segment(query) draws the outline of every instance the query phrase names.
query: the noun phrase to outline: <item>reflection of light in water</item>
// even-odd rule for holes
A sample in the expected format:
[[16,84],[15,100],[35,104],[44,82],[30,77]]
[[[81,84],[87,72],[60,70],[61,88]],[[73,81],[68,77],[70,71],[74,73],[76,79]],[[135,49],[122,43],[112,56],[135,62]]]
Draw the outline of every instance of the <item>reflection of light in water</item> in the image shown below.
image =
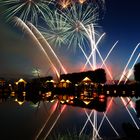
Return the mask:
[[47,118],[47,119],[44,124],[41,128],[37,134],[35,138],[35,140],[38,140],[39,136],[40,136],[44,129],[51,117],[54,113],[58,105],[58,101],[56,101],[51,107],[50,109],[51,113],[50,114]]
[[44,140],[46,140],[48,136],[54,127],[61,115],[66,108],[66,105],[62,105],[64,106],[62,107],[59,114],[56,118],[51,127],[47,133],[44,138]]
[[127,111],[134,123],[137,129],[139,129],[139,127],[136,122],[134,118],[130,112],[127,106],[126,107],[126,102],[123,98],[122,96],[121,99]]
[[[31,103],[30,106],[36,109],[38,106],[38,104]],[[40,109],[40,106],[39,107]]]

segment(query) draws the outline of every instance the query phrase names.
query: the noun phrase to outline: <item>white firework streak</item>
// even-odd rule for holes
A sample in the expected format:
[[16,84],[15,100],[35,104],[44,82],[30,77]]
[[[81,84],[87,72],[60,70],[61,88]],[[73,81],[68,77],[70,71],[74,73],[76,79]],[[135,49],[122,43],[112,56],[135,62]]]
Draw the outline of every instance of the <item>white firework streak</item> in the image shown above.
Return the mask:
[[138,43],[132,53],[123,71],[119,81],[118,84],[119,85],[123,78],[126,72],[126,70],[133,56],[140,44],[140,43]]
[[15,21],[17,25],[23,29],[25,30],[23,31],[27,32],[25,33],[29,35],[31,39],[35,42],[38,47],[40,47],[40,48],[43,52],[49,61],[50,63],[53,67],[53,68],[59,77],[59,72],[58,71],[51,60],[46,52],[36,37],[31,30],[20,18],[16,17],[14,17],[14,21]]
[[[47,51],[51,52],[51,54],[48,53],[49,57],[52,59],[50,60],[54,60],[55,59],[58,64],[57,68],[58,67],[60,66],[64,73],[66,74],[67,72],[64,67],[60,61],[58,57],[52,48],[46,40],[42,35],[33,24],[28,22],[28,25],[32,30],[35,35],[38,39],[41,45],[47,48]],[[54,55],[51,55],[52,54]]]
[[126,77],[126,79],[124,83],[126,84],[127,81],[131,75],[134,67],[140,57],[140,53],[139,53],[133,64]]

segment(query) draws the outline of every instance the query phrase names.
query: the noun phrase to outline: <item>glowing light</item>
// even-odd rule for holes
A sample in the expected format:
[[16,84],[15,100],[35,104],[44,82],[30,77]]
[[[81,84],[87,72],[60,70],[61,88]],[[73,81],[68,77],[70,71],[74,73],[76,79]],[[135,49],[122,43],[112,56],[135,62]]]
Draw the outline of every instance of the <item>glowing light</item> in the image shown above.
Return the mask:
[[[89,60],[87,55],[79,43],[79,46],[87,61],[87,64],[88,62],[90,66],[93,70],[94,68],[91,63],[90,60]],[[86,66],[86,64],[85,64],[82,70],[83,72]]]
[[16,82],[18,83],[22,82],[26,84],[27,82],[21,78],[22,79],[20,79]]
[[83,100],[83,102],[87,105],[92,101],[88,100],[90,101],[87,100]]
[[59,4],[60,4],[63,9],[67,8],[71,3],[71,1],[69,0],[60,0]]
[[86,77],[81,81],[84,82],[91,82],[91,79],[87,77]]
[[[95,55],[95,50],[96,50],[102,62],[105,67],[105,68],[107,71],[107,72],[113,82],[113,78],[111,73],[105,63],[103,58],[102,57],[102,56],[98,49],[96,44],[95,43],[95,39],[93,38],[96,38],[92,36],[94,35],[90,33],[93,32],[94,32],[94,28],[93,27],[89,28],[91,30],[87,30],[83,24],[81,22],[81,24],[83,28],[87,34],[91,43],[92,51],[91,56],[92,54],[94,58],[92,59],[94,59],[93,64],[94,62],[94,68],[95,70],[96,66],[95,58],[96,60]],[[104,33],[102,36],[103,38]]]
[[13,97],[15,96],[15,92],[12,91],[11,94],[12,98]]
[[63,104],[66,102],[63,100],[59,101]]
[[62,83],[66,81],[64,80],[63,78],[60,82]]
[[50,82],[54,83],[54,80],[50,80]]
[[25,102],[19,101],[18,100],[18,104],[21,105]]
[[24,101],[20,101],[17,99],[15,99],[15,103],[16,102],[20,105],[21,105],[25,102]]
[[68,80],[66,80],[66,83],[72,83]]
[[105,98],[105,95],[99,95],[99,97],[100,99]]
[[79,0],[79,3],[82,4],[87,0]]

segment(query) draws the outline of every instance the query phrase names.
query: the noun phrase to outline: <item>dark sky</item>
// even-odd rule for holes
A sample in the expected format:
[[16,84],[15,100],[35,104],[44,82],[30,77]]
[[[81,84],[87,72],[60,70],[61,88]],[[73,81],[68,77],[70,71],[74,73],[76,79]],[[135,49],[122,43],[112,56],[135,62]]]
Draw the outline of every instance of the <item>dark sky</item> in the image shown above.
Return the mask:
[[[140,0],[106,0],[106,10],[105,14],[104,19],[99,22],[102,27],[101,32],[106,32],[105,37],[99,45],[99,49],[103,57],[104,58],[111,47],[118,39],[120,41],[109,57],[107,63],[112,71],[116,73],[113,77],[118,77],[122,71],[126,64],[132,52],[135,47],[140,41],[140,4]],[[21,33],[15,29],[14,25],[10,25],[10,27],[5,24],[2,19],[0,22],[0,65],[1,63],[0,70],[0,76],[4,77],[5,76],[13,76],[32,75],[32,70],[36,68],[41,69],[42,75],[46,75],[49,68],[48,63],[42,53],[38,48],[34,46],[30,38],[28,38],[25,34]],[[61,60],[63,60],[64,65],[67,67],[68,71],[76,71],[82,62],[83,61],[82,56],[78,56],[74,59],[75,54],[71,54],[71,53],[60,50],[60,52],[57,48],[57,52],[59,55]],[[138,49],[129,66],[130,67],[136,58],[138,54],[140,49]]]

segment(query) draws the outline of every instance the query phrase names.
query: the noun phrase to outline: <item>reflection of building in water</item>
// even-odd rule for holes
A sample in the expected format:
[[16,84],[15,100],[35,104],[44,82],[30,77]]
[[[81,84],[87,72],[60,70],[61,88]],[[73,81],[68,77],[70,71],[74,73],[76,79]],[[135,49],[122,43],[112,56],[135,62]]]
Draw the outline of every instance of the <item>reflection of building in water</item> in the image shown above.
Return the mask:
[[6,82],[4,78],[0,78],[0,87],[4,86]]
[[113,84],[111,85],[105,84],[106,80],[106,76],[104,72],[105,71],[101,69],[94,71],[83,72],[81,73],[64,74],[60,76],[60,81],[56,82],[54,82],[52,77],[50,76],[42,78],[41,77],[34,79],[33,79],[29,82],[24,81],[26,80],[21,79],[16,82],[13,84],[9,84],[7,89],[6,87],[6,83],[4,79],[0,79],[0,98],[8,97],[5,90],[9,89],[8,91],[13,99],[14,97],[16,101],[20,104],[24,103],[25,99],[27,101],[31,101],[35,103],[39,102],[40,100],[47,101],[51,102],[55,100],[59,100],[61,104],[65,104],[69,105],[76,106],[103,111],[105,111],[107,99],[107,97],[112,96],[122,96],[127,97],[125,96],[135,97],[133,96],[139,97],[140,86],[139,83],[127,84],[119,84],[121,85]]
[[11,86],[4,78],[0,78],[0,102],[5,101],[7,100],[10,95],[11,90],[10,86]]
[[16,83],[18,92],[20,93],[21,92],[25,92],[25,89],[27,82],[21,78],[22,79],[19,79]]
[[94,84],[91,80],[90,78],[86,77],[81,81],[81,83],[79,85],[81,89],[81,93],[83,96],[87,96],[91,97],[93,92],[94,92]]
[[60,88],[69,88],[71,86],[71,82],[68,80],[66,80],[62,79],[58,84],[57,86]]

